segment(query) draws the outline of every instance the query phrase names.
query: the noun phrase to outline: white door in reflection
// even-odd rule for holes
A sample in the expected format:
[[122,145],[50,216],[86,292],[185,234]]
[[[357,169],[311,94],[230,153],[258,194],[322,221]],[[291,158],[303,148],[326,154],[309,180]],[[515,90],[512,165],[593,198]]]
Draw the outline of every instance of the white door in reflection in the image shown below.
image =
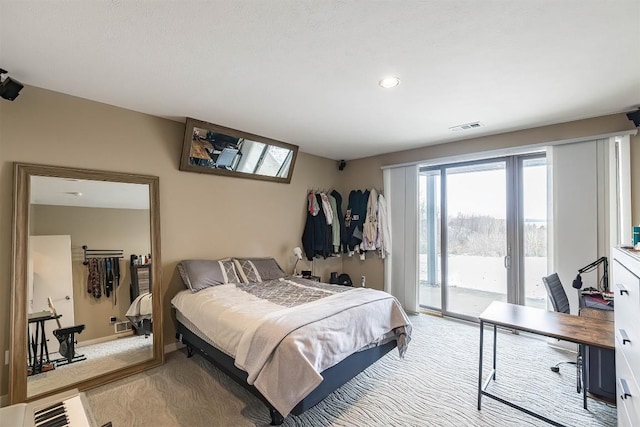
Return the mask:
[[[74,326],[74,311],[71,242],[71,235],[29,236],[29,262],[30,268],[29,283],[29,314],[45,311],[52,311],[47,299],[51,299],[62,326]],[[54,336],[52,331],[59,328],[56,321],[48,321],[44,323],[49,353],[58,352],[58,341]]]

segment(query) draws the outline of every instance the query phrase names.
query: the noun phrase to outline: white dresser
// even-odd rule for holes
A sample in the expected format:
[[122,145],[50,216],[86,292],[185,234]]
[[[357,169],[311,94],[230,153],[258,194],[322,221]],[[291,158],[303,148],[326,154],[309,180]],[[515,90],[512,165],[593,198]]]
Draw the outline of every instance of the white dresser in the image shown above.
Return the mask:
[[640,251],[633,251],[616,248],[613,251],[613,279],[611,289],[615,294],[615,332],[616,338],[615,347],[618,421],[618,426],[640,426],[640,316]]

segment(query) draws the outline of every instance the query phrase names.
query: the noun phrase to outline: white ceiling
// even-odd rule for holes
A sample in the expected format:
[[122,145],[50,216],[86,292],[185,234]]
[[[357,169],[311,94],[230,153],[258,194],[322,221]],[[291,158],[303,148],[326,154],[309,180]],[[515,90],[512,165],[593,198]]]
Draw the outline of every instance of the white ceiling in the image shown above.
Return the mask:
[[[632,110],[640,104],[640,0],[466,0],[415,1],[337,0],[101,1],[0,1],[0,66],[10,71],[9,75],[23,83],[184,122],[187,116],[299,145],[302,151],[335,159],[351,159],[427,145]],[[389,91],[376,85],[387,74],[400,77],[401,85]],[[448,127],[480,120],[482,128],[453,133]]]
[[134,209],[149,210],[149,187],[145,184],[71,179],[51,177],[32,176],[30,186],[30,204],[102,208],[125,209]]

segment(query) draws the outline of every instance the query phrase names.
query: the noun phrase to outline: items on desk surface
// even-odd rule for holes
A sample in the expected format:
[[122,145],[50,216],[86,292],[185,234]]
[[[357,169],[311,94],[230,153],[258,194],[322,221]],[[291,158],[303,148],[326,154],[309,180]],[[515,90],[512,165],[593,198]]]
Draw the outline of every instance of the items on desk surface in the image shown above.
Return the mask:
[[606,310],[614,310],[614,292],[601,292],[596,289],[592,288],[586,288],[580,292],[582,300],[582,306],[589,308],[596,308]]
[[603,275],[598,282],[597,286],[597,290],[603,292],[609,292],[608,267],[608,258],[603,256],[591,263],[583,267],[578,270],[578,274],[574,280],[572,286],[577,289],[581,289],[583,284],[581,274],[586,273],[596,270],[600,264],[603,264]]

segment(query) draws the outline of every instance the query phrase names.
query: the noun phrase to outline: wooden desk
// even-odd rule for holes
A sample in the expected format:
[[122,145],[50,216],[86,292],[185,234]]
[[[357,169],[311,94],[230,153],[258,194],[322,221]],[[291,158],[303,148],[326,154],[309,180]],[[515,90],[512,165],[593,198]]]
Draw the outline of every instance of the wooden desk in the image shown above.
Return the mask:
[[[586,350],[589,346],[593,346],[606,349],[614,349],[615,341],[613,323],[594,318],[577,316],[572,315],[494,301],[489,306],[479,317],[480,323],[479,366],[478,389],[478,410],[481,410],[481,399],[484,395],[535,417],[556,426],[562,425],[530,410],[485,391],[491,380],[495,380],[496,372],[496,353],[497,325],[512,329],[519,330],[580,344],[583,358]],[[483,339],[485,323],[493,325],[493,369],[483,385]],[[583,386],[583,406],[587,410],[587,389]],[[582,370],[583,384],[586,384],[586,371],[583,363]]]
[[[616,383],[615,374],[616,370],[615,355],[615,351],[610,349],[604,349],[592,346],[585,352],[585,356],[583,362],[587,375],[587,382],[582,385],[586,388],[590,397],[605,401],[614,405],[616,404]],[[614,325],[614,311],[595,308],[581,308],[579,312],[579,316],[597,319],[603,321],[610,322],[610,326],[613,331]]]
[[213,146],[209,141],[203,140],[192,140],[190,152],[190,157],[195,158],[207,160],[211,160],[208,150],[213,150]]
[[614,322],[614,311],[597,309],[595,308],[581,308],[579,314],[582,317],[586,317],[605,321]]

